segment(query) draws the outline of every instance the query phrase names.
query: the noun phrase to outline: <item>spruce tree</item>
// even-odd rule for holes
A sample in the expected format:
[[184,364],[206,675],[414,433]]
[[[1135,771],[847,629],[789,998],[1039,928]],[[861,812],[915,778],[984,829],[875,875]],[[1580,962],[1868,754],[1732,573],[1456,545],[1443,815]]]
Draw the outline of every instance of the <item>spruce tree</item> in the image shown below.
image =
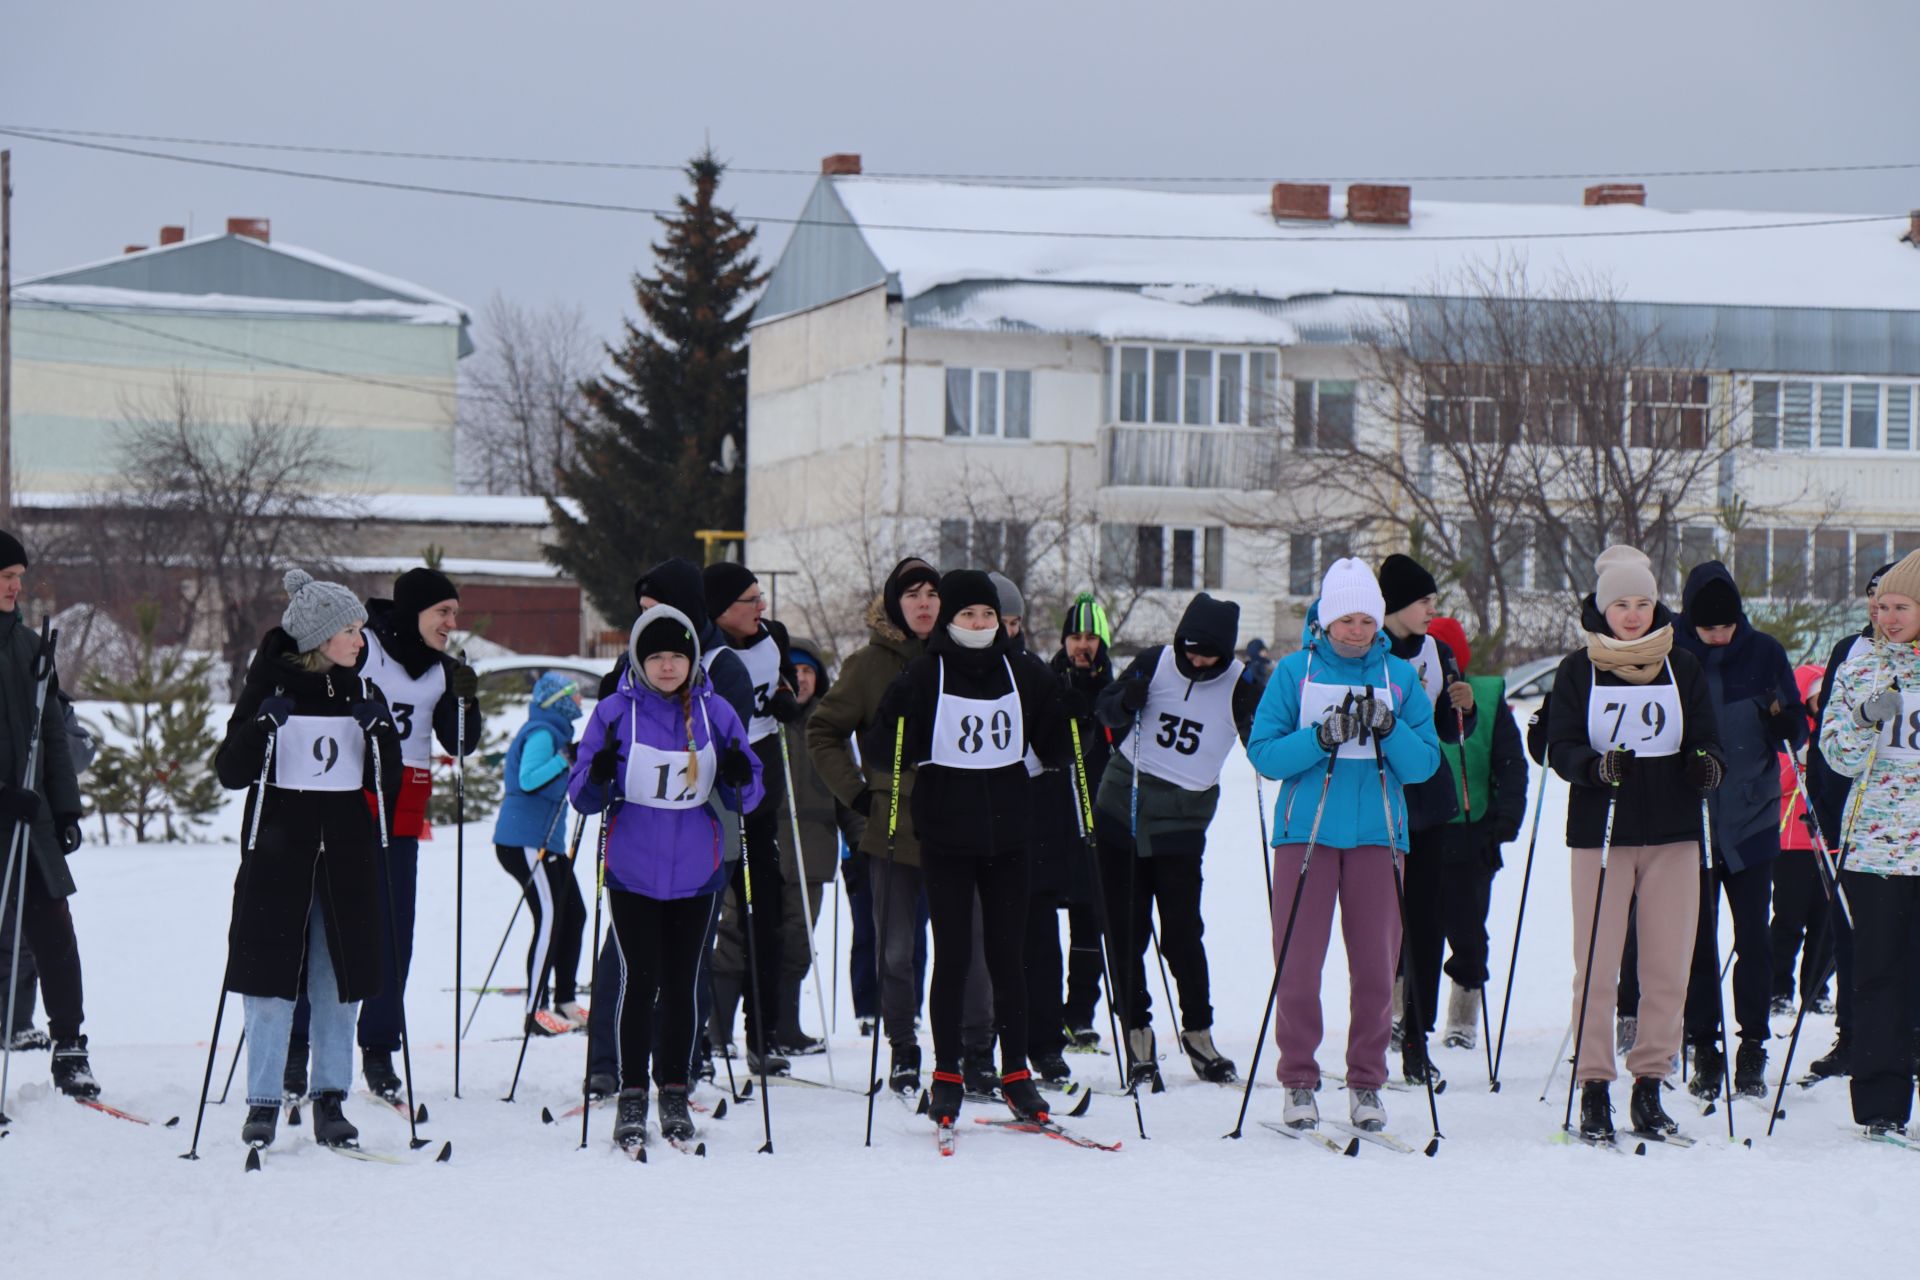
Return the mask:
[[[576,425],[578,457],[560,469],[560,488],[580,506],[579,519],[551,502],[558,539],[548,556],[576,579],[605,618],[619,626],[635,614],[630,584],[643,568],[671,555],[699,558],[695,530],[744,528],[744,504],[748,302],[765,278],[751,249],[755,233],[714,201],[725,167],[708,149],[685,168],[692,193],[679,197],[677,214],[661,218],[665,243],[654,244],[655,273],[632,280],[641,319],[626,321],[623,345],[607,349],[614,371],[583,386],[589,415]],[[722,470],[723,444],[731,436],[737,453],[732,469]]]

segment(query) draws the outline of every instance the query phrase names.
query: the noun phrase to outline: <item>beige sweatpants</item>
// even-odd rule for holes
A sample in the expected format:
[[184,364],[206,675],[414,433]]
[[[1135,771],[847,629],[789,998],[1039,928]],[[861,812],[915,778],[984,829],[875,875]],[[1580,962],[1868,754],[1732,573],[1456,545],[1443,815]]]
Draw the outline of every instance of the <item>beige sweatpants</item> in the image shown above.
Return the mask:
[[[1638,977],[1641,991],[1636,1039],[1626,1062],[1631,1076],[1665,1078],[1682,1043],[1684,1010],[1698,915],[1700,848],[1692,841],[1649,846],[1615,846],[1609,851],[1604,899],[1593,949],[1595,971],[1586,996],[1586,1017],[1575,1077],[1580,1083],[1617,1079],[1612,1036],[1616,991],[1630,908],[1637,898]],[[1572,849],[1571,883],[1574,961],[1571,1020],[1579,1017],[1586,980],[1585,967],[1600,865],[1598,848]]]

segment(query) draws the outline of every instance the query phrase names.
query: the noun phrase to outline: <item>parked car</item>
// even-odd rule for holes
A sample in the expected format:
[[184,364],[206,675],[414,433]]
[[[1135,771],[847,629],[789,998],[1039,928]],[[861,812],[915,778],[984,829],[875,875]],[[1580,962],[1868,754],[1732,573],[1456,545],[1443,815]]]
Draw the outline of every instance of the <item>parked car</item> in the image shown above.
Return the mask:
[[1551,690],[1557,670],[1562,660],[1559,655],[1530,661],[1510,670],[1505,677],[1509,701],[1536,700],[1545,697]]

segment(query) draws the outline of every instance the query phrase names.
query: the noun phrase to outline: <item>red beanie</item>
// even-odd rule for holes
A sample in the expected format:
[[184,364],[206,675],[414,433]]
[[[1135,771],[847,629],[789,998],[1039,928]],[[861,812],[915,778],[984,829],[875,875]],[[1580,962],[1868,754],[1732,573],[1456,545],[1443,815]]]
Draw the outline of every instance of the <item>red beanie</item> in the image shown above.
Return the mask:
[[1462,672],[1466,671],[1470,665],[1471,651],[1463,628],[1459,621],[1450,617],[1435,617],[1427,631],[1438,643],[1444,643],[1450,647]]

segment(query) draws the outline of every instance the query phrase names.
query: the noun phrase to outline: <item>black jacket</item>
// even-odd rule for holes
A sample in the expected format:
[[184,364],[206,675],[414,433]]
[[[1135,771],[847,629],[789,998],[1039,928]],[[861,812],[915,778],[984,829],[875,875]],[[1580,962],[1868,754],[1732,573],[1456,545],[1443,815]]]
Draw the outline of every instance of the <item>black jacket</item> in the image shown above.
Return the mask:
[[[1067,728],[1067,758],[1060,768],[1050,769],[1034,780],[1034,857],[1029,888],[1034,898],[1091,902],[1092,878],[1087,862],[1085,820],[1072,750],[1072,732]],[[1089,669],[1074,668],[1062,649],[1048,665],[1049,677],[1062,689],[1064,712],[1068,700],[1085,703],[1086,714],[1062,719],[1065,725],[1077,720],[1086,785],[1096,789],[1106,768],[1113,747],[1111,733],[1092,712],[1093,703],[1113,679],[1108,649],[1102,642]]]
[[[1612,843],[1621,848],[1699,840],[1701,832],[1701,795],[1684,778],[1685,761],[1697,749],[1721,758],[1717,725],[1711,696],[1697,661],[1676,646],[1669,658],[1684,720],[1680,751],[1673,756],[1635,759],[1618,791]],[[1570,848],[1599,848],[1603,842],[1610,789],[1600,784],[1595,773],[1600,754],[1589,745],[1588,707],[1596,673],[1584,646],[1563,658],[1552,689],[1547,729],[1549,765],[1571,785],[1565,836]],[[1590,595],[1584,603],[1582,623],[1587,631],[1610,634]],[[1654,629],[1674,622],[1665,605],[1655,605]],[[1626,685],[1616,674],[1598,672],[1601,687]],[[1668,683],[1665,670],[1652,683]]]
[[[1449,753],[1442,751],[1443,765],[1424,781],[1404,787],[1409,832],[1428,831],[1447,823],[1459,813],[1459,785]],[[1451,646],[1436,640],[1434,647],[1440,661],[1443,690],[1434,702],[1433,724],[1439,741],[1444,744],[1458,743],[1473,732],[1479,712],[1477,708],[1462,717],[1453,707],[1447,690],[1463,678]],[[1424,647],[1427,636],[1396,637],[1388,633],[1390,653],[1411,663]]]
[[1871,625],[1859,634],[1844,637],[1836,643],[1829,656],[1821,686],[1819,709],[1810,737],[1806,760],[1807,784],[1813,803],[1813,816],[1828,848],[1837,852],[1842,836],[1843,818],[1853,779],[1834,770],[1826,761],[1819,745],[1821,725],[1828,707],[1837,673],[1857,645],[1872,646]]
[[[906,760],[929,761],[942,664],[947,691],[961,697],[991,699],[1007,695],[1009,665],[1019,694],[1026,739],[1043,765],[1057,767],[1071,756],[1058,690],[1041,664],[1011,653],[1003,630],[986,650],[963,650],[940,627],[935,629],[924,654],[913,660],[887,692],[877,719],[883,724],[904,716]],[[921,850],[938,854],[992,857],[1029,851],[1032,837],[1031,820],[1032,780],[1021,763],[990,770],[967,770],[920,762],[911,798],[911,816]]]
[[1491,808],[1478,796],[1474,797],[1474,811],[1481,815],[1462,823],[1448,823],[1440,829],[1441,848],[1445,862],[1483,865],[1497,871],[1504,863],[1500,847],[1517,839],[1527,818],[1529,772],[1521,736],[1511,705],[1503,701],[1492,709],[1475,708],[1494,716],[1489,773]]
[[[378,688],[351,671],[307,672],[292,664],[297,647],[278,626],[267,634],[255,655],[214,761],[219,779],[228,790],[252,789],[243,816],[242,861],[234,884],[226,988],[237,993],[295,999],[302,989],[309,908],[321,903],[341,1000],[357,1001],[379,994],[385,937],[376,894],[376,876],[383,874],[384,861],[367,796],[373,785],[374,752],[367,751],[361,790],[329,792],[268,788],[255,848],[247,852],[270,734],[257,717],[262,700],[279,692],[293,700],[295,715],[347,717],[361,699],[385,702]],[[377,736],[389,825],[402,776],[399,738],[389,724]],[[349,719],[346,731],[361,732]]]
[[[30,787],[42,795],[41,811],[31,824],[29,846],[42,881],[51,897],[64,898],[77,891],[56,833],[56,822],[78,822],[82,812],[82,802],[64,721],[56,668],[50,674],[40,725],[40,746]],[[34,705],[34,665],[41,648],[40,635],[24,623],[20,612],[0,614],[0,715],[6,731],[0,737],[0,781],[9,787],[19,786],[26,766]],[[0,821],[0,836],[11,844],[15,823]]]

